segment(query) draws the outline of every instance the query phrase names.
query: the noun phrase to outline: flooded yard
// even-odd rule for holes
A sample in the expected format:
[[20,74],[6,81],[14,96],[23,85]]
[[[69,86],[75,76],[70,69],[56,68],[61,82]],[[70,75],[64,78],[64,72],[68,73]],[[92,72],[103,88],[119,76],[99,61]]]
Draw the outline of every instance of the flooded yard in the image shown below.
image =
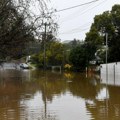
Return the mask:
[[99,75],[93,74],[65,72],[64,73],[54,72],[49,71],[45,72],[37,70],[26,70],[4,69],[0,69],[0,120],[119,120],[120,118],[120,85],[115,85],[107,84],[100,79]]

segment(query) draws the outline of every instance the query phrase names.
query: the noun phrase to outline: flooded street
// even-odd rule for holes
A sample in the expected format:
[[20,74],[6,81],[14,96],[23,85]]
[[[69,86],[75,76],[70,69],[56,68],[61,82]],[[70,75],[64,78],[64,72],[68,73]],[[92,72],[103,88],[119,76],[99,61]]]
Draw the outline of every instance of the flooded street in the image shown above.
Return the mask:
[[0,120],[119,120],[120,118],[120,85],[115,85],[109,84],[109,79],[107,84],[100,79],[99,75],[92,74],[78,73],[64,72],[66,73],[53,72],[49,71],[45,72],[37,70],[32,70],[10,69],[5,69],[1,68],[0,71]]

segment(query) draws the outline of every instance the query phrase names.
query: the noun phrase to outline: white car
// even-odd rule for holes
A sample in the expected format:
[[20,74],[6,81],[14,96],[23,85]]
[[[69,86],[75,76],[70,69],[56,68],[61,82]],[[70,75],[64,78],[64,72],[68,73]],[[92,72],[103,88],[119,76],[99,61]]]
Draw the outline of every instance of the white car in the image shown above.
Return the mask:
[[27,69],[29,69],[29,66],[25,63],[21,63],[20,66],[20,68]]

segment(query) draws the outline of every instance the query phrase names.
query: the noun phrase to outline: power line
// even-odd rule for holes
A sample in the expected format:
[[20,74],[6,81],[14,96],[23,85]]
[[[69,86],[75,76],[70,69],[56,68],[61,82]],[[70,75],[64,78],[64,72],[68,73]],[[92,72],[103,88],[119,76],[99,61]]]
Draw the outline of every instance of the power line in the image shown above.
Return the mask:
[[108,0],[103,0],[102,2],[95,6],[89,9],[88,9],[80,14],[81,15],[82,15],[87,12],[101,5],[107,1]]
[[57,10],[54,12],[60,12],[64,11],[78,7],[82,6],[93,3],[94,2],[100,1],[98,0],[93,0],[93,1],[85,3],[78,5],[70,7],[63,9],[57,11]]
[[89,22],[84,24],[78,27],[72,29],[66,32],[70,32],[74,31],[78,30],[76,31],[81,30],[81,27],[89,27],[90,26],[89,23],[90,25],[92,21]]
[[[108,0],[103,0],[102,2],[95,6],[93,6],[93,7],[83,11],[79,13],[79,15],[82,15],[95,8],[106,2]],[[65,22],[66,21],[71,21],[71,20],[76,18],[77,16],[78,18],[78,14],[76,14],[74,14],[74,18],[72,15],[72,18],[67,20],[63,20],[61,23]],[[75,16],[76,16],[76,17],[75,18]]]
[[78,33],[83,32],[89,29],[89,27],[82,29],[78,31],[73,31],[60,33],[58,34],[74,34]]
[[[91,22],[89,22],[85,24],[76,28],[70,30],[59,34],[71,34],[79,32],[82,32],[88,29],[89,28],[81,29],[81,27],[85,26],[89,23]],[[95,6],[87,10],[81,14],[81,15],[85,13],[89,10],[95,9],[94,8],[99,6],[100,5],[106,1],[104,0],[102,2]]]
[[82,25],[72,29],[61,33],[59,34],[67,34],[73,32],[78,32],[76,31],[80,32],[78,31],[84,31],[86,28],[87,26],[87,29],[91,27],[90,26],[89,24],[93,21],[90,21]]
[[68,21],[75,16],[79,14],[78,13],[84,12],[88,7],[92,6],[92,4],[90,4],[86,6],[81,7],[83,8],[81,9],[80,9],[71,14],[68,15],[61,20],[60,23],[62,23],[66,21]]

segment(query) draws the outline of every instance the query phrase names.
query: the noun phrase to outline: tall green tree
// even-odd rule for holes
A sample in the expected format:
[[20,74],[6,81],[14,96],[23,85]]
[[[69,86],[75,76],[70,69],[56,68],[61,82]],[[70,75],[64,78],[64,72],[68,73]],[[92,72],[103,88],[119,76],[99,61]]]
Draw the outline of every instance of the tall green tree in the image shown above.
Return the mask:
[[2,7],[1,10],[0,16],[3,16],[0,19],[0,55],[4,57],[9,56],[13,57],[17,57],[22,54],[22,50],[23,50],[25,46],[25,42],[26,43],[34,38],[32,33],[29,28],[29,26],[25,23],[24,18],[23,16],[19,14],[17,10],[14,8],[13,4],[12,4],[8,2],[9,3],[5,5],[3,9]]
[[[37,34],[40,33],[40,30],[43,30],[42,23],[43,19],[46,18],[45,12],[46,14],[48,10],[47,7],[46,2],[46,0],[8,0],[1,0],[0,3],[0,41],[0,57],[4,58],[8,56],[13,57],[21,57],[24,53],[24,48],[26,48],[26,44],[30,41],[35,39],[36,38],[34,37],[39,38],[40,35]],[[31,7],[35,6],[37,5],[36,10],[39,5],[39,15],[35,14],[33,9],[33,12],[31,12]]]
[[[113,6],[111,11],[106,11],[102,14],[98,15],[96,15],[94,19],[94,23],[91,26],[91,27],[90,31],[86,34],[86,38],[85,40],[86,42],[90,42],[95,45],[97,49],[99,49],[101,45],[102,46],[106,44],[105,41],[106,41],[105,38],[105,33],[108,33],[108,45],[109,49],[108,53],[109,51],[108,60],[110,62],[112,62],[120,60],[120,50],[119,46],[120,42],[120,36],[119,38],[120,34],[120,5],[115,5]],[[93,54],[95,53],[94,51]]]
[[[46,48],[46,59],[45,57],[46,61],[46,66],[48,67],[52,65],[62,65],[63,63],[64,57],[63,44],[58,41],[51,41],[47,47]],[[32,60],[34,64],[35,62],[38,66],[39,67],[43,67],[44,63],[44,52],[43,51],[39,51],[41,52],[37,55],[32,56]]]
[[113,61],[118,62],[116,61],[120,61],[120,45],[119,47],[120,43],[120,5],[116,5],[112,7],[111,13],[113,26],[113,33],[111,38],[109,39],[110,43],[109,56],[109,60],[113,62]]
[[80,45],[76,47],[71,50],[70,54],[69,59],[72,64],[74,69],[77,70],[84,70],[87,65],[88,61],[87,60],[87,55],[86,57],[87,53],[86,55],[86,49],[84,48],[85,47]]
[[46,53],[48,57],[48,65],[62,65],[63,63],[64,53],[63,48],[63,44],[57,41],[54,41],[50,43],[49,47],[46,52]]

